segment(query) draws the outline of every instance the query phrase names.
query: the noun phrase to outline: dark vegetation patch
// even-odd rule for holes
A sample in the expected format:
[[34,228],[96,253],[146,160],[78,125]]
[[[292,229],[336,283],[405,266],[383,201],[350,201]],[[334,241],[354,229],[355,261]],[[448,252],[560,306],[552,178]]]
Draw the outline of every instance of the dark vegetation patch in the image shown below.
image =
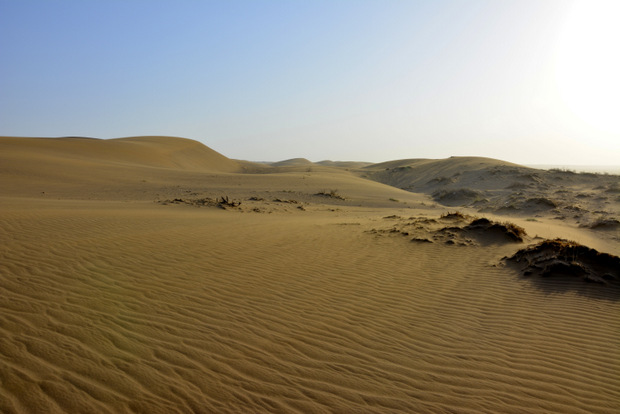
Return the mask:
[[468,224],[465,228],[472,231],[480,231],[499,236],[504,237],[512,241],[519,242],[523,242],[524,238],[527,234],[525,229],[512,223],[508,222],[501,223],[493,222],[485,218],[474,219],[469,225]]
[[[505,165],[488,165],[464,166],[457,174],[452,174],[453,169],[441,165],[445,161],[438,160],[432,174],[420,174],[426,167],[416,168],[397,174],[391,174],[402,169],[392,169],[386,172],[377,170],[367,174],[371,179],[409,191],[429,195],[436,203],[450,207],[465,206],[475,208],[480,212],[528,216],[533,214],[550,215],[562,215],[564,219],[580,225],[586,217],[582,216],[594,210],[603,208],[610,214],[615,214],[620,200],[620,175],[578,173],[557,169],[552,171]],[[578,199],[580,211],[564,208],[575,204]]]
[[465,215],[459,212],[454,213],[450,213],[441,217],[444,220],[451,220],[454,224],[442,227],[433,231],[435,238],[443,236],[447,236],[453,240],[459,240],[467,244],[473,244],[472,238],[483,244],[489,244],[505,242],[523,242],[528,233],[521,227],[509,222],[505,222],[501,223],[492,221],[486,218],[478,218]]
[[558,277],[567,277],[580,279],[586,282],[592,282],[604,285],[613,285],[620,288],[620,258],[611,254],[603,253],[578,243],[561,239],[545,240],[537,244],[520,250],[506,260],[515,263],[521,267],[521,273],[525,276],[538,276],[543,278]]
[[617,194],[620,193],[620,184],[616,183],[613,183],[612,185],[611,183],[605,191],[607,193],[613,193]]
[[558,204],[554,201],[548,198],[542,197],[534,197],[526,200],[526,204],[530,206],[535,206],[549,209],[558,207]]
[[412,242],[421,243],[433,243],[433,241],[427,238],[423,238],[415,237],[411,239]]
[[614,218],[601,218],[589,224],[585,224],[580,227],[586,227],[592,229],[617,229],[620,225],[620,221]]
[[223,209],[240,207],[241,201],[230,200],[228,196],[222,196],[222,197],[214,199],[206,197],[204,198],[177,198],[169,200],[159,201],[159,203],[164,205],[171,204],[183,204],[190,205],[198,207],[218,207]]
[[470,217],[458,211],[456,211],[453,213],[449,212],[441,215],[440,217],[441,219],[452,220],[456,220],[458,221],[468,219],[466,218]]
[[452,234],[455,233],[459,233],[463,231],[464,230],[462,227],[456,226],[445,226],[436,231],[436,232],[441,233],[448,233]]
[[454,177],[435,177],[427,182],[426,184],[429,185],[443,185],[455,183],[458,180]]
[[563,207],[564,210],[574,212],[587,212],[587,210],[583,208],[579,205],[574,205],[567,205]]
[[216,200],[218,207],[225,209],[225,208],[230,207],[237,207],[241,205],[241,201],[239,201],[229,200],[228,196],[223,196]]
[[275,198],[274,197],[273,202],[282,203],[294,204],[298,204],[300,203],[296,200],[292,199],[285,199]]
[[533,185],[531,183],[529,184],[518,182],[514,182],[506,187],[506,189],[515,190],[525,189]]
[[345,200],[345,198],[338,193],[337,190],[333,189],[331,190],[322,190],[315,194],[317,196],[327,197],[335,199]]
[[480,191],[467,188],[460,188],[462,189],[446,190],[440,190],[433,193],[432,196],[434,200],[442,204],[451,206],[468,205],[484,199],[484,193]]
[[420,218],[410,217],[410,220],[415,220],[417,223],[430,225],[438,223],[439,222],[435,219],[431,218]]
[[416,243],[442,243],[450,245],[470,246],[480,244],[486,245],[510,242],[522,242],[527,235],[524,229],[512,223],[498,223],[485,218],[476,218],[457,211],[444,214],[438,219],[431,219],[424,217],[410,217],[406,219],[399,216],[388,216],[383,218],[391,221],[391,227],[384,229],[373,229],[369,233],[378,234],[396,234],[410,237],[410,241]]
[[526,214],[533,212],[546,212],[555,209],[559,206],[559,203],[549,198],[540,196],[536,197],[523,198],[527,195],[522,192],[517,192],[507,197],[502,203],[501,203],[490,209],[500,213],[503,212],[510,212],[513,214],[525,213]]

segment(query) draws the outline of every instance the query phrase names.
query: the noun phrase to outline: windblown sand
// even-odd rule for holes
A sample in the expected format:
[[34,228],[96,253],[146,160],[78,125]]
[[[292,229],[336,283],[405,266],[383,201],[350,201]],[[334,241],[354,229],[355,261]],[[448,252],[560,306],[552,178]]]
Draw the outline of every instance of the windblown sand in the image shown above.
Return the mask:
[[[413,193],[363,178],[369,170],[295,162],[268,167],[229,159],[193,141],[159,136],[118,140],[0,138],[0,413],[17,413],[318,412],[393,412],[612,413],[620,411],[620,293],[616,287],[565,278],[529,279],[501,260],[541,237],[567,237],[610,254],[619,255],[618,227],[594,229],[554,217],[557,213],[506,216],[484,215],[498,221],[511,220],[529,233],[524,242],[466,233],[452,237],[444,216],[450,209],[423,192]],[[609,196],[606,219],[617,216],[615,193],[604,186],[598,191]],[[234,207],[220,202],[223,195],[242,204]],[[482,215],[467,205],[460,210]]]

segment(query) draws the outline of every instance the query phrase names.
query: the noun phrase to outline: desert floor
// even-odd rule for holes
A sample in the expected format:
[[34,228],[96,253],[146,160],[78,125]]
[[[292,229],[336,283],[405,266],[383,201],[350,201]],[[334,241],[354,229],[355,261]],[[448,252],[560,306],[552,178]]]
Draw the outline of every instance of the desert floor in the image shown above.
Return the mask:
[[[534,170],[495,160],[454,158],[435,162],[418,160],[388,164],[318,163],[295,160],[268,165],[231,160],[193,141],[166,137],[143,137],[117,140],[0,138],[0,412],[13,413],[324,412],[387,413],[391,412],[614,413],[620,410],[620,268],[592,266],[605,280],[590,282],[574,275],[524,276],[522,264],[505,259],[530,246],[557,237],[578,242],[613,258],[620,253],[618,177]],[[479,216],[490,219],[496,226],[472,225]],[[514,238],[512,228],[522,227],[527,233]]]

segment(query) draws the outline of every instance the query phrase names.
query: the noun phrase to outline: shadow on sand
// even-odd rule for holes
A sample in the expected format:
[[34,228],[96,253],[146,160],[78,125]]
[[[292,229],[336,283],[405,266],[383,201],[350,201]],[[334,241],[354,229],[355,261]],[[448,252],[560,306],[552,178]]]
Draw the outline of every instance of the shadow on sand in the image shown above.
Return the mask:
[[593,299],[611,301],[620,301],[620,287],[617,283],[604,285],[596,283],[590,283],[567,276],[554,276],[550,277],[528,276],[521,277],[528,281],[531,286],[542,292],[546,295],[551,296],[560,295],[572,292],[585,297]]

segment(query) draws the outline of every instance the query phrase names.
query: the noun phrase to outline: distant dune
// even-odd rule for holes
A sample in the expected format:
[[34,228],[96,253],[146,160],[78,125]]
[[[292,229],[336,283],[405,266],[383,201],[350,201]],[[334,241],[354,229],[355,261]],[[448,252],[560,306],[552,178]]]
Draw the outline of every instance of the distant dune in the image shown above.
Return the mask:
[[333,167],[353,169],[359,169],[373,164],[369,162],[353,161],[338,161],[325,160],[316,163],[319,165]]
[[620,165],[555,165],[552,164],[548,165],[526,165],[529,167],[539,169],[544,169],[548,170],[550,169],[570,171],[578,173],[586,173],[607,174],[620,175]]
[[483,157],[453,157],[446,159],[413,159],[392,161],[375,164],[364,167],[370,178],[380,181],[393,186],[412,189],[423,188],[441,180],[445,181],[457,178],[464,173],[479,175],[491,169],[505,169],[510,168],[527,169],[521,166],[507,162]]
[[312,162],[304,158],[292,158],[294,159],[290,159],[277,162],[274,162],[269,165],[271,165],[275,167],[290,166],[305,166],[310,165],[313,163]]
[[493,159],[477,157],[452,157],[447,159],[436,160],[426,159],[402,160],[370,165],[360,169],[362,176],[408,191],[427,194],[440,204],[452,207],[470,207],[480,212],[535,217],[551,214],[557,219],[568,220],[578,224],[591,223],[602,220],[616,220],[620,210],[620,200],[617,194],[620,177],[606,174],[577,173],[559,170],[541,170]]
[[55,158],[59,161],[70,163],[88,162],[94,164],[132,164],[151,167],[206,171],[225,171],[230,172],[239,170],[238,164],[198,142],[184,138],[149,136],[104,140],[76,137],[58,138],[22,138],[0,137],[3,161],[7,162],[11,158],[17,160],[27,155],[26,160],[48,161],[53,162]]
[[361,412],[366,413],[514,413],[620,413],[620,271],[617,266],[620,249],[620,180],[615,176],[539,170],[488,158],[457,157],[441,160],[400,160],[377,164],[326,161],[315,164],[301,157],[268,165],[230,159],[198,142],[175,137],[137,137],[116,139],[0,137],[0,413],[172,412],[251,413]]
[[120,187],[142,180],[148,182],[157,179],[174,181],[175,174],[219,172],[228,173],[242,170],[243,166],[239,162],[231,160],[197,141],[182,138],[166,137],[136,137],[105,140],[86,138],[28,138],[0,137],[0,163],[7,186],[6,190],[15,195],[48,192],[76,193],[77,188],[83,194],[89,194],[104,186],[112,193],[115,186]]

